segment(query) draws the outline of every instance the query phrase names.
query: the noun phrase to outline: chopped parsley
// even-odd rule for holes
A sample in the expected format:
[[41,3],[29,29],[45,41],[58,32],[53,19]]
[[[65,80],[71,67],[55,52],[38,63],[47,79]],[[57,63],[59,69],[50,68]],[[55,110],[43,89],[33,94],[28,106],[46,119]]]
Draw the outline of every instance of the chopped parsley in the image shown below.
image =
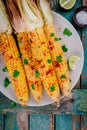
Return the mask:
[[4,87],[8,87],[11,82],[10,81],[7,77],[4,79]]
[[34,91],[35,89],[35,87],[33,83],[31,86]]
[[56,56],[56,60],[58,63],[62,62],[62,56]]
[[19,58],[23,57],[22,56],[22,53],[19,53]]
[[40,76],[40,74],[38,70],[35,71],[35,76],[38,77]]
[[20,40],[19,39],[18,44],[22,43],[22,40]]
[[17,104],[13,101],[12,100],[10,104],[11,108],[14,108]]
[[31,49],[30,43],[28,46],[29,49]]
[[67,28],[65,28],[63,32],[64,35],[71,36],[72,34],[72,32]]
[[38,49],[39,48],[42,46],[38,45]]
[[60,78],[66,78],[66,75],[62,74]]
[[48,59],[47,61],[49,64],[52,63],[52,59]]
[[68,50],[68,49],[65,44],[64,46],[63,44],[62,48],[63,52],[67,52]]
[[54,33],[50,33],[50,36],[53,37],[54,35]]
[[24,59],[24,64],[27,65],[28,64],[28,60],[26,59]]
[[70,80],[69,78],[71,84],[72,81],[71,78]]
[[17,76],[21,73],[17,70],[14,70],[13,75],[14,78],[19,77]]
[[50,91],[54,91],[55,89],[54,85],[50,86]]
[[59,38],[55,37],[54,40],[54,41],[58,41],[62,39],[63,38]]
[[29,60],[32,60],[32,57],[30,57]]
[[7,67],[5,67],[1,70],[3,70],[3,72],[7,72],[7,70],[8,72]]

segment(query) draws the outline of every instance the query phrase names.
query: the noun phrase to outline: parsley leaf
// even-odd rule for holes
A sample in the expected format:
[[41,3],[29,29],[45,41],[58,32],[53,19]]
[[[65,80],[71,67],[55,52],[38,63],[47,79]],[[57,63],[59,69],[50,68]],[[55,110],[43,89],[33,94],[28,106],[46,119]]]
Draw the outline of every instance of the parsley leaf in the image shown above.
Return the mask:
[[72,32],[67,28],[65,28],[63,32],[64,35],[71,36],[72,34]]
[[68,50],[68,49],[64,44],[62,47],[63,52],[67,52]]
[[54,91],[55,89],[54,85],[50,86],[50,91]]
[[59,38],[55,37],[54,40],[54,41],[58,41],[62,39],[63,38]]
[[18,75],[21,73],[17,70],[14,70],[13,74],[13,78],[14,76],[15,78],[19,76]]
[[7,86],[11,83],[9,79],[6,77],[4,80],[4,87],[9,87]]
[[19,53],[19,58],[23,57],[22,56],[22,53]]
[[66,78],[66,75],[62,74],[60,78]]
[[7,70],[8,72],[7,67],[5,67],[1,70],[3,70],[3,72],[7,72]]
[[12,100],[10,104],[11,108],[14,108],[17,104],[13,101]]
[[34,91],[35,89],[34,84],[31,85],[31,86]]
[[38,70],[35,71],[35,76],[38,77],[40,76],[40,74]]
[[56,60],[58,63],[62,62],[62,56],[56,56]]
[[22,43],[22,40],[20,40],[19,39],[18,44]]
[[39,48],[42,46],[38,45],[38,49]]
[[54,33],[50,33],[50,36],[53,37],[54,35]]
[[28,64],[28,60],[26,59],[24,59],[24,64],[27,65]]
[[52,59],[48,59],[47,61],[49,64],[52,63]]

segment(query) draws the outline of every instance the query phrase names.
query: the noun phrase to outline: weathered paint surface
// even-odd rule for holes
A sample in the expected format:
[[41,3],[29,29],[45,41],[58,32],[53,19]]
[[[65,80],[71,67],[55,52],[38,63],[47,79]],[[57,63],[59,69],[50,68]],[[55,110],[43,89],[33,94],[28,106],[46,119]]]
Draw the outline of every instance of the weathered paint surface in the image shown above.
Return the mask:
[[45,114],[47,115],[43,114],[39,115],[38,114],[32,115],[34,114],[30,115],[30,130],[49,130],[50,128],[50,115],[49,115]]
[[78,115],[73,115],[73,116],[69,114],[63,114],[59,115],[56,115],[55,118],[56,130],[80,130],[80,116]]
[[4,115],[0,115],[0,130],[3,130],[4,128]]

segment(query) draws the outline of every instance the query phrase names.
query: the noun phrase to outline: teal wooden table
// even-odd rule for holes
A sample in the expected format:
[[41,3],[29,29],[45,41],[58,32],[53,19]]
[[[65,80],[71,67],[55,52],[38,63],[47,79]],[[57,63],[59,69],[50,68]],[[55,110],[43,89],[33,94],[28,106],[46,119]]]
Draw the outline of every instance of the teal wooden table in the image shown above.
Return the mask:
[[87,0],[77,0],[75,6],[71,9],[67,11],[64,11],[60,9],[58,0],[50,0],[51,8],[56,12],[57,12],[63,16],[71,22],[78,32],[81,38],[83,44],[84,50],[84,64],[81,76],[78,82],[72,92],[72,97],[69,97],[71,98],[61,100],[61,104],[59,108],[57,106],[55,103],[47,106],[41,107],[23,107],[17,104],[13,109],[11,105],[12,102],[6,97],[1,93],[0,94],[0,130],[42,130],[87,130],[87,28],[82,29],[78,27],[74,24],[72,19],[73,15],[74,12],[76,8],[82,5],[86,5],[87,7]]

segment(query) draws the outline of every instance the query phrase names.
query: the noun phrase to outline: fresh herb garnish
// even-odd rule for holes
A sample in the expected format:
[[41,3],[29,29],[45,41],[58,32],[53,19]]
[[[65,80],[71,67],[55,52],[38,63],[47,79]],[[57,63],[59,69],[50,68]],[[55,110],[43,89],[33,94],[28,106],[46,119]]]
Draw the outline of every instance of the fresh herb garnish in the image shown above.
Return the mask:
[[66,78],[66,75],[62,74],[60,78]]
[[9,87],[7,86],[11,83],[9,79],[6,77],[4,80],[4,87]]
[[50,91],[54,91],[55,89],[54,85],[50,86]]
[[58,63],[62,62],[62,56],[56,56],[56,60]]
[[34,84],[31,85],[31,86],[34,91],[35,89]]
[[17,70],[14,70],[13,75],[14,78],[19,77],[17,76],[21,73]]
[[63,52],[67,52],[68,50],[68,49],[65,44],[64,46],[63,44],[62,48]]
[[3,70],[3,72],[7,72],[7,70],[8,72],[7,67],[5,67],[1,70]]
[[50,33],[50,36],[53,37],[54,35],[54,33]]
[[40,76],[40,74],[38,70],[35,71],[35,76],[38,77]]
[[22,56],[22,53],[19,53],[19,58],[23,57]]
[[65,28],[63,32],[64,35],[71,36],[72,34],[72,32],[67,28]]
[[63,38],[59,38],[55,37],[54,40],[54,41],[58,41],[62,39]]
[[52,63],[52,59],[48,59],[47,61],[49,64]]
[[39,48],[42,46],[38,45],[38,49]]
[[28,64],[28,60],[26,59],[24,59],[24,64],[27,65]]
[[14,108],[17,104],[13,101],[12,100],[10,104],[11,108]]
[[18,44],[22,43],[22,40],[18,40]]
[[69,78],[71,84],[72,81],[71,78],[70,80]]
[[32,60],[32,57],[30,57],[29,60]]

